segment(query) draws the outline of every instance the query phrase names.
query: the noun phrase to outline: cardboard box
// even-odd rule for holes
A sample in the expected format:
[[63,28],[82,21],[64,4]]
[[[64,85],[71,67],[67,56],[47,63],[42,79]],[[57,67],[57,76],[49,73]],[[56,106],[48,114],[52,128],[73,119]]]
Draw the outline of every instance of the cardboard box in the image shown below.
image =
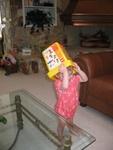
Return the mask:
[[22,54],[25,55],[31,55],[31,49],[22,49]]

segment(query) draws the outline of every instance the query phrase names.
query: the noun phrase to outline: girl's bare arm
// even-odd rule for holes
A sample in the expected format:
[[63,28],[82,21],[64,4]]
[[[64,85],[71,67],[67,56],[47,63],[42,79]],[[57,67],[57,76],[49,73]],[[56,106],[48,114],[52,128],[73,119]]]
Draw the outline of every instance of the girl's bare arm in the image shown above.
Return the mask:
[[73,63],[75,64],[75,68],[74,69],[80,76],[80,82],[84,82],[88,81],[88,77],[87,76],[80,68],[77,64],[78,63]]
[[65,65],[62,64],[61,66],[60,64],[59,71],[60,74],[59,74],[62,81],[61,87],[60,88],[61,90],[66,89],[67,89],[69,84],[68,75],[68,71]]

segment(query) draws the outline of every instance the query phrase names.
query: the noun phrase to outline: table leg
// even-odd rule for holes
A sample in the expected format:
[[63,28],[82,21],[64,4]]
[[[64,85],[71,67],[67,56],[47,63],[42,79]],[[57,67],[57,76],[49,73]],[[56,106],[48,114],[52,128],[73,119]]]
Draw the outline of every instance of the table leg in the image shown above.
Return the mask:
[[71,140],[71,136],[69,135],[65,135],[64,138],[64,142],[63,146],[64,146],[63,150],[71,150],[72,141]]
[[17,122],[18,124],[17,125],[19,129],[23,129],[23,125],[22,112],[21,104],[21,100],[19,95],[17,95],[16,97],[15,95],[15,100],[16,110],[17,118]]

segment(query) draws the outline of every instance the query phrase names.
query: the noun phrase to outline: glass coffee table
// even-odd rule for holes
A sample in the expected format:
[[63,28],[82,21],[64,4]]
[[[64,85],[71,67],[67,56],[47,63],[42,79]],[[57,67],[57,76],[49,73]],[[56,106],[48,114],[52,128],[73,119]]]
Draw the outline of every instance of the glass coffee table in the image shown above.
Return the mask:
[[80,135],[78,137],[74,135],[70,134],[67,128],[65,128],[63,145],[61,145],[61,141],[60,141],[58,136],[57,135],[57,116],[54,111],[54,110],[49,107],[42,102],[37,98],[24,89],[14,91],[0,96],[0,115],[3,115],[7,120],[7,124],[5,125],[1,123],[0,124],[0,150],[26,150],[24,149],[31,150],[80,150],[84,149],[88,146],[95,141],[95,138],[91,135],[78,127],[75,125],[78,131],[79,130],[80,131]]

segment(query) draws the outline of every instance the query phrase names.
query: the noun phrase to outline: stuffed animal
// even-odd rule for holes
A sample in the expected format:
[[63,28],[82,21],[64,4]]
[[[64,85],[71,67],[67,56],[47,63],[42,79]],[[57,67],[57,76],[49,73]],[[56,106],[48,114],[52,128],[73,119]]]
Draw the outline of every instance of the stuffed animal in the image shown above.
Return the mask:
[[7,58],[10,59],[11,63],[14,64],[17,62],[13,56],[14,55],[9,54],[8,53]]

